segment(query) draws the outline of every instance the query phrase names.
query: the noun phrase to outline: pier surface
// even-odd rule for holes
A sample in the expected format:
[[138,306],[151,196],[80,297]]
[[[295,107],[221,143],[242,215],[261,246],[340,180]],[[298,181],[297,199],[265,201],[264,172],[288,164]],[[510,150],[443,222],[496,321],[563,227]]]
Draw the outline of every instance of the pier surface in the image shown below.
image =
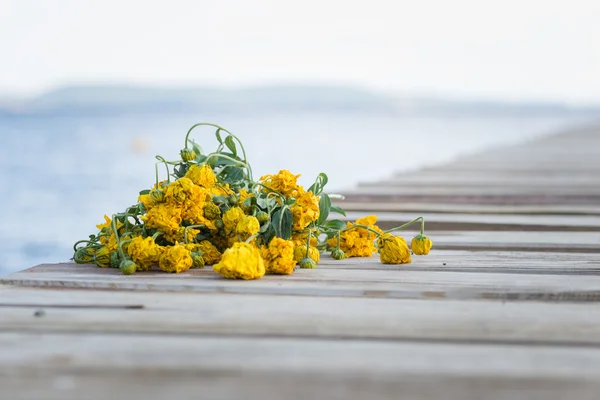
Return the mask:
[[[169,398],[268,399],[597,399],[600,388],[600,128],[583,128],[458,159],[453,163],[358,186],[342,204],[350,219],[377,213],[381,226],[390,227],[423,214],[435,248],[428,257],[414,256],[410,265],[381,265],[377,257],[336,261],[324,255],[316,270],[298,270],[290,277],[267,276],[257,281],[226,281],[207,268],[178,275],[152,272],[123,277],[118,270],[71,264],[41,265],[0,278],[0,386],[3,399],[158,399]],[[407,231],[408,240],[417,232]]]

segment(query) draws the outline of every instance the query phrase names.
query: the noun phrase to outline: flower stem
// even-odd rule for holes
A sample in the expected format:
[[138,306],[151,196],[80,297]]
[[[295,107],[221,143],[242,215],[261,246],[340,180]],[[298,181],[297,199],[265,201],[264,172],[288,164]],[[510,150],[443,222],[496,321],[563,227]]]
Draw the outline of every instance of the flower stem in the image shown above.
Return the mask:
[[422,217],[418,217],[413,220],[406,223],[398,227],[397,227],[384,231],[384,233],[390,233],[394,231],[400,230],[405,228],[420,220],[421,222],[421,232],[424,232],[424,218]]
[[158,154],[155,158],[164,164],[166,169],[167,175],[167,183],[170,183],[170,172],[167,161],[161,156],[159,155]]
[[238,137],[226,129],[216,124],[212,123],[205,122],[201,122],[192,126],[188,131],[185,138],[185,148],[188,148],[189,136],[193,129],[199,126],[211,126],[223,131],[234,138],[239,144],[242,150],[242,153],[244,157],[244,164],[246,167],[250,180],[252,180],[252,171],[251,167],[247,162],[247,158],[245,149],[242,143]]
[[307,248],[305,256],[305,258],[308,258],[309,256],[310,245],[312,236],[312,233],[309,229],[307,237]]
[[125,259],[125,256],[121,247],[121,245],[118,233],[116,226],[116,218],[117,214],[113,214],[112,217],[111,225],[112,227],[113,233],[118,244],[118,252],[122,259]]

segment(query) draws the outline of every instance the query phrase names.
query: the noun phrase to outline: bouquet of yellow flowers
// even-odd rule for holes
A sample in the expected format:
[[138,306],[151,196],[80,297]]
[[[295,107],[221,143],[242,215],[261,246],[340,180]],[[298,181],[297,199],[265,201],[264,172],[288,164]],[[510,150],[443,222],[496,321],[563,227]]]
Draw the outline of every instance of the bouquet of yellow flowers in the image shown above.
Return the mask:
[[[345,216],[344,210],[331,202],[331,196],[323,192],[329,178],[322,172],[308,189],[296,184],[299,176],[285,170],[254,180],[244,147],[239,138],[224,128],[211,123],[200,123],[192,126],[185,136],[185,144],[177,161],[169,161],[158,155],[155,167],[156,181],[151,189],[141,191],[137,203],[121,213],[105,216],[104,223],[97,225],[99,232],[74,244],[74,262],[95,264],[103,268],[119,268],[126,275],[156,267],[165,272],[179,273],[191,269],[212,265],[215,272],[230,279],[256,279],[268,274],[291,275],[296,268],[316,268],[322,252],[329,251],[333,259],[342,260],[348,257],[370,257],[377,251],[383,264],[411,263],[411,252],[404,238],[391,233],[420,221],[422,232],[411,241],[412,254],[427,255],[433,243],[424,234],[424,219],[420,217],[393,229],[382,231],[376,224],[377,216],[369,216],[350,222],[328,218],[333,212]],[[190,137],[191,131],[200,126],[214,128],[219,147],[213,152],[206,155]],[[166,170],[166,180],[159,180],[159,168],[162,164]]]

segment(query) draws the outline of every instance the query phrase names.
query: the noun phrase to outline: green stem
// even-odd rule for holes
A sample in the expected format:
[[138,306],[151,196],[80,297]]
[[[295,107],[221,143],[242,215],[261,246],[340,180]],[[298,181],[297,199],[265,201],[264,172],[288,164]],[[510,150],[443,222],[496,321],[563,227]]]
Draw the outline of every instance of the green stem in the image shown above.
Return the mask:
[[[80,240],[76,242],[73,247],[73,250],[76,251],[78,250],[77,245],[81,243],[91,243],[95,245],[94,247],[101,247],[102,245],[96,242],[88,240]],[[87,245],[83,247],[90,247],[92,246]]]
[[423,217],[418,217],[413,220],[406,223],[398,227],[397,227],[384,231],[384,233],[391,233],[391,232],[403,229],[420,220],[421,220],[421,230],[423,233],[424,229],[424,221]]
[[205,225],[203,224],[199,224],[197,225],[190,225],[184,228],[184,240],[185,244],[188,244],[187,235],[187,230],[189,229],[201,227],[205,227]]
[[118,244],[118,252],[121,257],[121,259],[125,259],[125,256],[121,247],[121,245],[118,233],[116,226],[116,214],[113,214],[111,223],[112,227],[113,233]]
[[341,250],[340,245],[341,247],[341,235],[339,229],[337,232],[337,250]]
[[167,183],[170,183],[170,172],[167,161],[161,156],[159,155],[157,155],[156,158],[158,160],[164,164],[166,169],[167,175]]
[[153,234],[151,238],[152,238],[153,241],[155,241],[157,237],[163,234],[163,232],[157,231],[157,232]]
[[[258,236],[259,236],[259,233],[255,234],[249,237],[245,242],[247,244],[248,244],[254,239]],[[239,234],[238,236],[238,241],[240,241]]]
[[193,129],[199,126],[211,126],[223,131],[234,138],[240,145],[244,159],[245,164],[250,180],[253,180],[252,175],[252,171],[251,167],[247,162],[247,157],[245,149],[242,143],[238,137],[226,129],[216,124],[212,123],[205,122],[201,122],[192,126],[188,131],[185,138],[185,148],[189,147],[188,146],[189,137]]
[[305,258],[308,258],[309,256],[309,252],[312,235],[312,233],[309,229],[307,237],[307,248],[305,256]]
[[158,168],[158,163],[155,163],[155,174],[156,186],[155,190],[157,190],[159,189],[159,185]]

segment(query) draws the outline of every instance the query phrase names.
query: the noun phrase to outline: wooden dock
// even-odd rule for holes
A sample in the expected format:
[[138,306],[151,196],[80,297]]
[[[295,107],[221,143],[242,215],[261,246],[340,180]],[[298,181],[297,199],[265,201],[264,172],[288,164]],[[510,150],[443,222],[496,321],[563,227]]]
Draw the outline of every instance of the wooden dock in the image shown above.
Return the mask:
[[378,258],[336,261],[324,256],[317,270],[299,270],[289,277],[267,276],[255,282],[221,280],[210,268],[174,275],[148,272],[126,277],[115,270],[69,264],[43,265],[0,278],[0,398],[5,399],[262,399],[595,399],[600,395],[600,127],[576,130],[462,158],[450,164],[359,186],[343,203],[352,218],[371,213],[378,214],[383,227],[424,214],[434,247],[429,257],[414,256],[412,265],[380,265]]

